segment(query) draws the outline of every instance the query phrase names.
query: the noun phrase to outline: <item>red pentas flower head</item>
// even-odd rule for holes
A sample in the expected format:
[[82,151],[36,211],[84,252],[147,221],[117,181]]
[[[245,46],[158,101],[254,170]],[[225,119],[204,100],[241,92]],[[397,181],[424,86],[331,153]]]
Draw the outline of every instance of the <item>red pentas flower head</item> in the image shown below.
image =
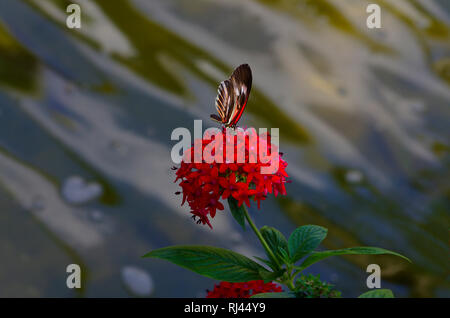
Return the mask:
[[249,298],[254,295],[260,293],[279,292],[283,292],[282,288],[278,285],[274,283],[270,282],[266,283],[262,280],[257,280],[253,281],[239,283],[221,282],[213,287],[215,288],[211,291],[207,291],[207,295],[206,298]]
[[198,218],[198,223],[211,225],[209,217],[213,218],[218,210],[224,210],[224,205],[219,201],[233,197],[238,203],[238,207],[244,203],[250,208],[250,201],[256,202],[259,210],[261,201],[265,200],[268,194],[274,193],[275,197],[279,194],[286,195],[285,185],[288,175],[285,170],[287,163],[281,158],[282,154],[278,152],[278,147],[272,143],[272,137],[267,133],[257,134],[255,130],[245,130],[241,129],[233,130],[224,128],[214,130],[210,129],[205,132],[203,139],[195,140],[193,146],[185,152],[180,167],[176,168],[176,178],[175,182],[180,181],[181,192],[176,192],[183,195],[182,206],[186,201],[190,207],[194,218]]

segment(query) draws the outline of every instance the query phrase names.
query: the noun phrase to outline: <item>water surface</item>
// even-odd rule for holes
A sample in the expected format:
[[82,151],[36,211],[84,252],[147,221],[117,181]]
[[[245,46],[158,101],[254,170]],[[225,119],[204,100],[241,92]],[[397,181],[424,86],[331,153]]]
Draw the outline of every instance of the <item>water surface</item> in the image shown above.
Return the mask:
[[[329,235],[322,248],[374,245],[397,251],[413,259],[413,265],[389,256],[332,258],[310,269],[351,297],[367,291],[365,267],[372,262],[382,265],[382,287],[391,288],[397,296],[450,296],[449,256],[450,166],[450,4],[445,0],[377,1],[382,7],[382,29],[370,30],[365,26],[367,1],[337,0],[261,1],[215,0],[154,0],[77,1],[82,7],[82,29],[70,31],[65,25],[67,0],[1,0],[0,9],[0,296],[114,296],[133,296],[120,275],[124,268],[137,267],[152,276],[154,297],[203,297],[214,282],[163,261],[139,258],[151,249],[174,244],[207,244],[230,248],[250,256],[263,253],[250,231],[243,233],[227,212],[217,214],[212,231],[191,221],[187,207],[181,207],[170,163],[171,131],[178,126],[193,129],[193,119],[204,119],[205,125],[215,125],[209,119],[218,84],[240,63],[250,63],[254,77],[252,94],[241,125],[259,127],[279,127],[281,144],[293,182],[287,186],[288,197],[266,200],[261,211],[250,209],[258,225],[272,225],[287,233],[302,224],[316,224],[329,227]],[[65,268],[71,262],[83,266],[83,288],[77,292],[67,289]]]

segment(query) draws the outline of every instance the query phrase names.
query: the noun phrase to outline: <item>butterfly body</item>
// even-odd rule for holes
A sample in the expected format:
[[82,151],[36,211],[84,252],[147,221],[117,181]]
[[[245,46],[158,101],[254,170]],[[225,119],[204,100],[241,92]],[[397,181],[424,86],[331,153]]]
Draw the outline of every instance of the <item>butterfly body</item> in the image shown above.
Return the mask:
[[212,114],[211,118],[225,126],[235,128],[237,123],[241,117],[247,103],[251,88],[252,82],[252,75],[251,70],[248,64],[242,64],[234,70],[230,78],[220,83],[218,90],[218,94],[215,101],[216,109],[218,114]]

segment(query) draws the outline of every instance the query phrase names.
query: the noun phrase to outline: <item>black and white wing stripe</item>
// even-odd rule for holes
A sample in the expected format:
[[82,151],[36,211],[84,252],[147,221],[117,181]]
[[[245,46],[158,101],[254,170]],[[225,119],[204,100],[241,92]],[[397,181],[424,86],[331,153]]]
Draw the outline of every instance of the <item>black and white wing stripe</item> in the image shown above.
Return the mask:
[[212,114],[211,118],[216,121],[220,122],[227,127],[231,126],[235,127],[241,116],[246,105],[250,93],[252,82],[252,75],[251,70],[248,64],[242,64],[234,70],[229,79],[220,83],[218,90],[218,94],[215,102],[218,115]]
[[222,123],[226,123],[229,115],[230,110],[234,102],[232,83],[228,80],[224,80],[226,81],[221,82],[218,89],[218,94],[215,101],[216,109],[219,115],[220,116],[214,116],[218,118],[217,119],[213,117],[212,118]]

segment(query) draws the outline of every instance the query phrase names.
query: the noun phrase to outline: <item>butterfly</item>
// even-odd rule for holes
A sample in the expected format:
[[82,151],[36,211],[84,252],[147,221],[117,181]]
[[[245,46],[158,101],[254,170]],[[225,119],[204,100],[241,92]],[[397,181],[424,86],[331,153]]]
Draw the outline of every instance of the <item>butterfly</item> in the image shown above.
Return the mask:
[[226,127],[230,127],[235,128],[237,123],[242,115],[248,100],[252,83],[252,73],[249,64],[242,64],[235,69],[229,79],[222,81],[219,86],[218,90],[218,94],[215,100],[215,104],[218,115],[214,114],[211,114],[211,119],[220,123]]

